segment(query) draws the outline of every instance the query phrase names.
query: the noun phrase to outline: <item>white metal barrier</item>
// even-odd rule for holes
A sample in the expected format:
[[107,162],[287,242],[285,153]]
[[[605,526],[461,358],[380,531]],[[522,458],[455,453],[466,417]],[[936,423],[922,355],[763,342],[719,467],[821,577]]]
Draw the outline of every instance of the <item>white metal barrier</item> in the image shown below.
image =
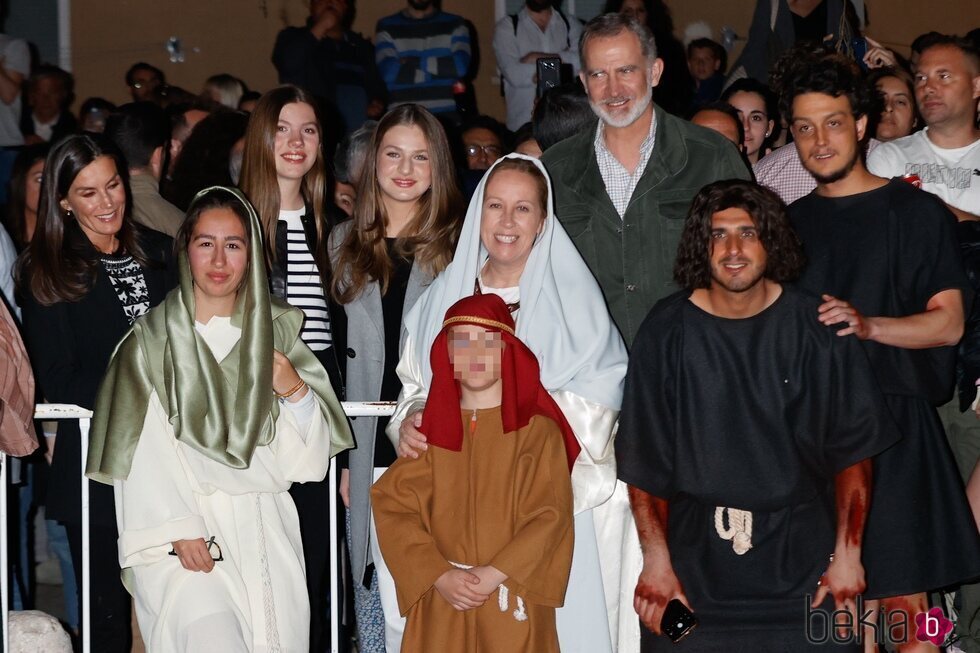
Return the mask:
[[[87,443],[92,412],[73,405],[53,404],[40,404],[36,407],[35,418],[41,420],[78,419],[82,442],[81,471],[82,562],[81,597],[82,613],[81,628],[83,653],[91,653],[90,629],[91,609],[89,598],[90,581],[89,564],[90,551],[89,542],[89,482],[84,475],[87,459]],[[3,653],[9,652],[9,627],[8,614],[10,605],[9,586],[7,503],[8,469],[8,457],[0,451],[0,505],[3,509],[0,518],[0,613],[2,613]],[[331,652],[339,652],[339,593],[338,589],[339,563],[337,532],[337,492],[333,490],[329,494],[331,593],[330,601],[331,615]],[[396,405],[392,402],[342,402],[344,410],[349,417],[368,416],[387,416],[392,414]],[[337,488],[336,465],[331,463],[328,474],[330,488]]]

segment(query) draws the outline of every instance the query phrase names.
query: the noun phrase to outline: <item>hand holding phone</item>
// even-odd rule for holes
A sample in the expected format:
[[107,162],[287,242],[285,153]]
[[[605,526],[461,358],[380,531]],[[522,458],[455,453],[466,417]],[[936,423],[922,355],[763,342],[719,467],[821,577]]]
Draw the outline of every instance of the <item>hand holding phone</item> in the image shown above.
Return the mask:
[[679,599],[672,599],[667,605],[664,611],[660,626],[663,634],[670,638],[673,643],[675,643],[687,636],[695,629],[699,622],[695,614],[688,609]]
[[561,72],[562,62],[560,58],[556,57],[544,57],[536,59],[537,77],[537,82],[536,97],[540,98],[548,89],[557,86],[561,84]]

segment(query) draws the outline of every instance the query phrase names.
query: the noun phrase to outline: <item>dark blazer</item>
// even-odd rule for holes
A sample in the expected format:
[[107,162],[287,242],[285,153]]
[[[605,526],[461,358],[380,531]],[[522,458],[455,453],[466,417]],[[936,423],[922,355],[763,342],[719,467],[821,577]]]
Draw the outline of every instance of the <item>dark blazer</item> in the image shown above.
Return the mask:
[[[305,234],[307,244],[319,268],[322,285],[327,301],[332,346],[325,350],[314,352],[328,373],[334,390],[340,400],[345,400],[346,394],[344,379],[345,375],[347,320],[343,307],[332,300],[329,291],[331,278],[329,257],[326,252],[327,239],[334,226],[347,219],[341,210],[330,203],[325,212],[327,221],[324,227],[324,240],[320,242],[317,233],[312,208],[308,205],[304,214],[301,218]],[[275,259],[269,272],[270,292],[275,296],[287,302],[288,229],[285,222],[281,220],[277,224],[275,240]]]
[[[77,302],[60,302],[47,307],[38,303],[25,287],[22,310],[25,340],[41,396],[50,403],[76,404],[87,409],[93,409],[98,389],[115,347],[131,326],[104,269],[100,264],[94,285],[88,294]],[[62,420],[59,425],[47,495],[46,517],[76,523],[80,523],[80,468],[81,452],[80,433],[77,420]],[[177,282],[172,263],[172,240],[164,234],[141,228],[138,236],[141,247],[155,265],[143,269],[148,289],[151,307],[159,303]],[[91,523],[115,527],[115,515],[112,486],[96,483],[90,483]]]

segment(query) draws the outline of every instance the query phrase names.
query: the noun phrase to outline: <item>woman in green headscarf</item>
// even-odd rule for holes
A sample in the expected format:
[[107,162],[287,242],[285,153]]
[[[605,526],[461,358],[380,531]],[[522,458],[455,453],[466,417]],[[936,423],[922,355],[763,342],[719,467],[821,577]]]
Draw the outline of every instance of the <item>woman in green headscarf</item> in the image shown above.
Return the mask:
[[332,456],[353,445],[348,425],[323,368],[299,337],[303,314],[269,295],[257,215],[238,190],[215,187],[199,192],[177,237],[181,285],[135,326],[118,346],[98,396],[90,441],[87,473],[90,478],[114,485],[124,582],[134,597],[140,629],[150,651],[304,651],[308,649],[309,609],[298,520],[288,489],[291,483],[323,479]]

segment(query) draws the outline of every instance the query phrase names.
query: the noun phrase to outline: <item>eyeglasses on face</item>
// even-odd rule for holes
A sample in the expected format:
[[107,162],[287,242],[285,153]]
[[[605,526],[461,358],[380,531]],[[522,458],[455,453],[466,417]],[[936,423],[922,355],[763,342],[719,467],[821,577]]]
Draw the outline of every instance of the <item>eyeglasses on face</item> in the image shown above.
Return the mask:
[[476,156],[481,153],[481,152],[494,159],[499,158],[502,153],[501,147],[496,145],[468,145],[465,149],[467,156]]

